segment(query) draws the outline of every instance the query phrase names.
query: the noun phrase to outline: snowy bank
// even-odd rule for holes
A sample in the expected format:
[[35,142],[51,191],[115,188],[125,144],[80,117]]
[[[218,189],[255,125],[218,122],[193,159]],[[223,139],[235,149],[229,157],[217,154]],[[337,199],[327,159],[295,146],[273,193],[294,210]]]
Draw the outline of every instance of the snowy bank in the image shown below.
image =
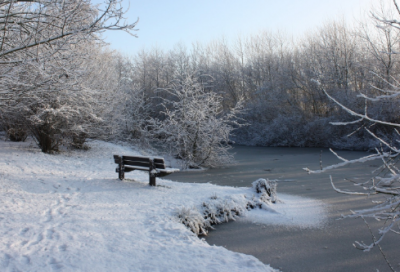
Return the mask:
[[[90,151],[71,151],[56,155],[43,154],[32,142],[18,143],[0,141],[0,271],[203,271],[275,271],[270,267],[262,263],[254,257],[229,251],[222,247],[208,245],[180,223],[176,215],[178,210],[184,207],[196,207],[215,194],[222,198],[242,196],[251,192],[250,188],[222,187],[210,184],[196,184],[180,183],[159,179],[157,188],[148,186],[148,173],[135,171],[128,174],[125,181],[118,180],[112,155],[117,154],[141,155],[130,148],[99,141],[90,141]],[[267,221],[279,212],[262,210],[250,217],[252,221],[260,219]]]

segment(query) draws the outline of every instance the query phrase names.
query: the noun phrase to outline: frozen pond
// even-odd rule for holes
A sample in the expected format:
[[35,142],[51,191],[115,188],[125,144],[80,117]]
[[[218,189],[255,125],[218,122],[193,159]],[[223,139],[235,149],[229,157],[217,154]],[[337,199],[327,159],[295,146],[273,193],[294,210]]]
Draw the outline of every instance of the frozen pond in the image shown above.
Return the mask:
[[[320,169],[320,157],[324,166],[339,162],[327,149],[308,148],[287,148],[235,146],[234,151],[237,164],[223,169],[214,169],[198,172],[181,172],[170,175],[168,179],[184,182],[209,182],[220,185],[241,187],[250,186],[251,182],[259,178],[278,179],[278,198],[280,193],[290,195],[316,199],[324,202],[328,207],[328,221],[322,226],[311,228],[305,228],[298,226],[279,225],[266,222],[263,224],[250,222],[245,218],[236,222],[216,226],[216,230],[210,232],[206,239],[208,243],[226,247],[230,250],[252,255],[256,257],[263,262],[283,271],[377,271],[390,271],[378,248],[374,248],[371,252],[365,252],[355,249],[352,245],[356,240],[370,243],[372,239],[367,226],[361,219],[353,219],[337,220],[341,214],[349,214],[350,209],[354,210],[369,207],[372,200],[378,200],[379,197],[350,196],[336,193],[330,185],[329,175],[332,175],[336,185],[342,189],[358,189],[342,179],[361,180],[368,177],[371,172],[379,165],[379,161],[369,162],[335,170],[325,174],[309,175],[302,168]],[[389,234],[381,244],[383,250],[396,270],[400,270],[399,246],[400,240],[397,235]],[[340,151],[340,155],[348,159],[357,158],[366,154],[362,152]],[[370,222],[373,229],[378,225],[374,222]]]

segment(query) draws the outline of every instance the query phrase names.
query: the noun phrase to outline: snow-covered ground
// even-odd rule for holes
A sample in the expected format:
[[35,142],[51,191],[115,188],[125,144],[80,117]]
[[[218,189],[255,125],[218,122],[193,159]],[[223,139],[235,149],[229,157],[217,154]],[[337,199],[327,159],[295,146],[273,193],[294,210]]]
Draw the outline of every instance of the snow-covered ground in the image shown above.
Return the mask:
[[[208,245],[205,241],[197,237],[177,220],[177,211],[183,207],[200,207],[203,202],[215,195],[222,198],[238,195],[250,195],[255,193],[251,188],[222,187],[210,184],[179,183],[157,178],[157,187],[148,186],[148,173],[137,171],[127,173],[125,181],[118,181],[112,154],[139,155],[137,151],[127,147],[99,141],[89,141],[90,151],[70,151],[55,155],[43,154],[33,142],[17,143],[0,140],[0,271],[276,271],[252,256],[232,252],[222,247]],[[253,222],[268,224],[298,225],[305,227],[321,227],[324,222],[324,206],[319,202],[309,199],[282,195],[277,196],[285,202],[273,205],[270,211],[262,210],[248,212],[244,217]]]

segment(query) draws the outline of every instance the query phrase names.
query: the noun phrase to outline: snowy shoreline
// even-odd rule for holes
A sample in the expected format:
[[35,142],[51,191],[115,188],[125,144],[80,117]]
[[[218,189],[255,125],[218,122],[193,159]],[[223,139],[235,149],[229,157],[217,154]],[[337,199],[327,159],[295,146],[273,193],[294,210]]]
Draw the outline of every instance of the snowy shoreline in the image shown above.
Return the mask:
[[[238,197],[251,193],[251,189],[216,186],[211,184],[179,183],[161,179],[156,182],[161,186],[153,187],[148,186],[148,173],[137,171],[128,174],[126,181],[118,181],[112,154],[122,154],[141,155],[136,151],[128,147],[99,141],[89,141],[90,151],[70,151],[55,155],[44,154],[31,142],[17,143],[0,140],[0,233],[2,241],[0,245],[0,271],[7,271],[170,271],[276,271],[252,256],[229,251],[222,247],[209,245],[180,223],[176,216],[177,210],[183,207],[197,207],[207,199],[215,195],[223,199],[229,197]],[[294,218],[300,203],[311,204],[315,209],[312,213],[324,213],[324,208],[322,204],[309,199],[294,198],[290,196],[281,196],[286,203],[278,206],[269,212],[262,210],[249,212],[239,220],[256,221],[267,224],[293,224],[305,227],[321,227],[324,223],[321,216],[310,218]]]

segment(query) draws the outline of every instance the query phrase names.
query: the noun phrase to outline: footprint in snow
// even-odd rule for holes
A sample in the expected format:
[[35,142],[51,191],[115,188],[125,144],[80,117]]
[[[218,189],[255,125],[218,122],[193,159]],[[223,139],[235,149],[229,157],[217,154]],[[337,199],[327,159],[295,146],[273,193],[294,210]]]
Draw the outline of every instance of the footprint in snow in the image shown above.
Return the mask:
[[53,229],[49,229],[47,230],[46,231],[46,238],[51,240],[52,238],[53,240],[53,236],[55,232]]
[[67,250],[67,246],[68,245],[65,244],[61,245],[58,247],[60,251],[66,251]]
[[23,255],[22,258],[22,262],[26,264],[29,264],[31,261],[30,257],[25,255]]
[[12,261],[12,257],[8,254],[3,254],[3,256],[0,256],[0,267],[7,268],[9,265],[11,259]]
[[47,211],[43,213],[43,217],[44,215],[45,217],[44,223],[52,221],[53,217],[52,215],[52,211],[53,210],[49,209]]
[[54,270],[59,270],[63,268],[63,264],[62,266],[61,262],[57,261],[55,258],[51,258],[50,262],[49,263],[53,269]]
[[41,234],[37,235],[36,239],[37,240],[31,243],[30,244],[29,246],[37,245],[39,243],[43,240],[43,236],[44,235]]
[[20,235],[25,235],[29,230],[29,228],[25,228],[20,231]]

